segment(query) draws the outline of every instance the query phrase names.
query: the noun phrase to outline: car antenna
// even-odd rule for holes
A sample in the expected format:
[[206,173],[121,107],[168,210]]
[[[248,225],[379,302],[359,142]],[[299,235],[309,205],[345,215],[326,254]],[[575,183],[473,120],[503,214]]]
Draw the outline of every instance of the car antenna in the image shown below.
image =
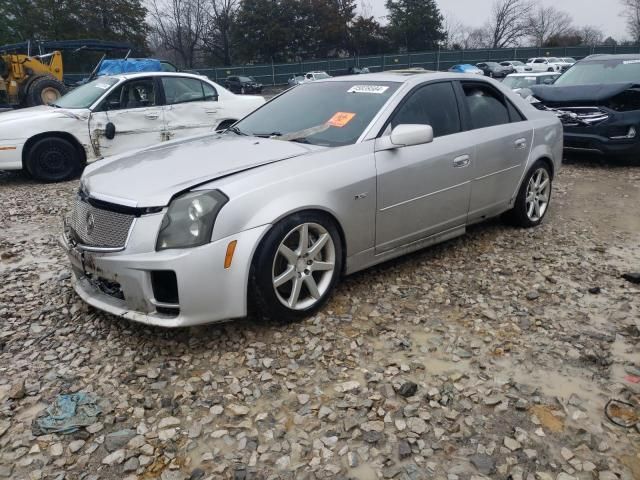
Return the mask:
[[131,53],[131,49],[130,48],[124,58],[124,60],[128,60],[129,57]]

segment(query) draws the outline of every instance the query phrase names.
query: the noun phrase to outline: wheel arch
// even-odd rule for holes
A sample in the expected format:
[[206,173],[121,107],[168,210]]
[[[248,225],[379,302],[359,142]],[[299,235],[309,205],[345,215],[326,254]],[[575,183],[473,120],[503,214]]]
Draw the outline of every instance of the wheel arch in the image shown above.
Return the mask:
[[85,149],[79,140],[71,133],[60,131],[50,131],[31,136],[25,143],[22,152],[22,168],[28,171],[27,160],[29,154],[33,146],[40,140],[48,138],[60,138],[69,141],[77,149],[82,166],[85,166],[87,161],[87,154]]

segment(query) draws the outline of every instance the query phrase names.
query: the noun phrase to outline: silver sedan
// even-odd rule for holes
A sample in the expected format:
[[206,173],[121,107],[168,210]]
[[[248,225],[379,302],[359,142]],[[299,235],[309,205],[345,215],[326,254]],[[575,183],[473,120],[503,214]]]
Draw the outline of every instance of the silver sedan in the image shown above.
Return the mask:
[[222,133],[175,141],[92,165],[86,169],[62,241],[73,267],[76,291],[88,304],[127,319],[171,328],[244,317],[253,306],[258,315],[291,321],[314,313],[326,302],[340,277],[465,233],[467,226],[504,213],[516,226],[534,227],[542,221],[549,208],[553,178],[560,166],[563,145],[561,124],[554,114],[538,111],[499,83],[473,75],[426,73],[384,73],[328,79],[302,85],[279,96]]

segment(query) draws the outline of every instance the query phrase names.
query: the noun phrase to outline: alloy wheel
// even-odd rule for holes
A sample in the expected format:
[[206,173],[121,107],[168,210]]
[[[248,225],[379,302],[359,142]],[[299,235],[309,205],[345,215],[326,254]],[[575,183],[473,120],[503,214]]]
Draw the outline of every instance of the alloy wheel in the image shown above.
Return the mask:
[[544,168],[538,168],[533,174],[530,179],[527,188],[525,201],[526,209],[526,214],[530,221],[535,222],[539,221],[544,215],[547,209],[549,203],[551,190],[551,183],[548,171]]
[[303,310],[313,307],[329,289],[335,273],[336,249],[331,235],[323,226],[316,223],[304,223],[291,230],[283,239],[276,252],[272,268],[272,284],[278,300],[286,307],[293,310]]

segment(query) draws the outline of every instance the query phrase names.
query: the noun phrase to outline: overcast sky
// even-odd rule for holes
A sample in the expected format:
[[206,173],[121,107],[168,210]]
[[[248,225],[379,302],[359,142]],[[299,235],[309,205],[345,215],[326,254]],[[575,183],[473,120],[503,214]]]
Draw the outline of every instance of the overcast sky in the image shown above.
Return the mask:
[[[574,22],[577,26],[584,25],[595,25],[602,29],[606,36],[611,36],[617,39],[627,38],[624,19],[619,16],[621,9],[619,0],[537,0],[541,4],[552,5],[559,9],[565,10],[573,16]],[[476,26],[482,25],[487,17],[487,13],[493,3],[493,0],[436,0],[444,15],[451,14],[467,25]],[[360,0],[362,5],[370,5],[371,13],[378,18],[386,15],[385,0]]]

